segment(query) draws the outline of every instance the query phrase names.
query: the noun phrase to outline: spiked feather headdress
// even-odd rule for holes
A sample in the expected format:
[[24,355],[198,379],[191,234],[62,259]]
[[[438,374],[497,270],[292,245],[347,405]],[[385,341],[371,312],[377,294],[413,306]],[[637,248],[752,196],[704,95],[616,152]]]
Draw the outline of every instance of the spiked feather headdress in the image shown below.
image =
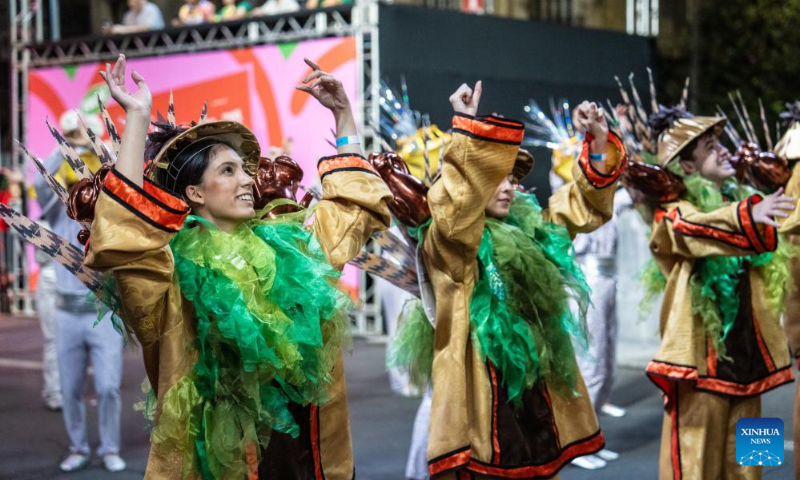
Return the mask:
[[618,77],[615,76],[626,111],[624,119],[618,118],[629,153],[634,160],[643,163],[653,163],[665,167],[679,156],[682,151],[696,139],[712,129],[721,134],[726,124],[725,117],[711,117],[695,116],[686,110],[690,80],[687,78],[678,104],[670,108],[666,107],[658,102],[652,72],[648,67],[650,102],[650,114],[647,113],[633,80],[635,75],[629,74],[630,94]]
[[[234,121],[207,121],[207,102],[203,107],[199,121],[186,125],[178,125],[175,120],[175,107],[171,93],[167,116],[165,120],[159,112],[157,121],[153,123],[155,128],[149,133],[145,151],[146,173],[149,179],[172,191],[176,180],[189,158],[183,158],[176,162],[181,152],[194,143],[205,138],[216,138],[232,147],[243,159],[246,170],[251,176],[255,176],[260,158],[260,147],[254,134],[242,124]],[[166,179],[166,184],[162,184],[161,179]]]

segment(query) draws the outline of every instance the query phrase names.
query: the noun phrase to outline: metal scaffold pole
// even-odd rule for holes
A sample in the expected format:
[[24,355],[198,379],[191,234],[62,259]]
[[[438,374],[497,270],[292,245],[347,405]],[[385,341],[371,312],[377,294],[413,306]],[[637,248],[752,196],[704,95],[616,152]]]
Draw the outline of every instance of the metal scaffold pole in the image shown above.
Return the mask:
[[[32,43],[32,39],[43,40],[43,23],[42,14],[38,3],[30,3],[24,0],[10,0],[9,5],[11,36],[11,120],[12,149],[9,164],[4,166],[19,172],[24,172],[25,160],[23,154],[16,141],[24,143],[27,137],[28,88],[28,71],[30,67],[30,53],[25,46]],[[34,315],[33,300],[30,290],[28,262],[26,260],[26,246],[20,238],[5,232],[3,240],[4,245],[3,282],[9,300],[8,307],[11,314],[26,315]],[[19,204],[13,206],[21,211],[25,212],[25,191],[23,187]]]
[[[375,131],[380,121],[379,89],[380,85],[379,28],[379,3],[375,0],[356,0],[353,21],[356,36],[359,89],[360,94],[357,104],[364,149],[365,153],[381,151],[377,139],[379,132]],[[379,336],[385,334],[384,330],[381,298],[378,291],[376,282],[360,269],[359,274],[359,308],[354,314],[355,322],[354,333],[366,336]],[[366,248],[377,250],[379,246],[371,242]]]

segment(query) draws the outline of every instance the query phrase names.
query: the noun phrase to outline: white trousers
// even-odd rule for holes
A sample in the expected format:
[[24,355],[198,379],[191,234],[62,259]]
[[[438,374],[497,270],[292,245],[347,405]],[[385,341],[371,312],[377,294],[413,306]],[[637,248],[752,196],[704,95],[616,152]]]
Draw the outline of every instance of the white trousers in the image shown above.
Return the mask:
[[587,273],[587,281],[592,290],[591,299],[592,303],[587,315],[587,325],[589,337],[589,350],[584,352],[580,348],[576,349],[578,364],[586,385],[591,401],[598,415],[603,404],[608,402],[613,384],[616,368],[617,324],[616,303],[616,278]]
[[43,385],[42,396],[45,402],[61,403],[61,393],[56,342],[56,324],[55,313],[56,291],[56,274],[52,264],[47,264],[41,267],[37,284],[35,297],[38,314],[43,337]]
[[95,327],[96,313],[73,313],[56,308],[57,339],[58,355],[63,403],[63,416],[70,443],[70,452],[88,454],[90,450],[87,436],[85,391],[90,359],[94,372],[94,389],[98,398],[98,422],[100,445],[97,451],[98,455],[119,453],[121,401],[120,392],[123,340],[121,335],[114,329],[110,319],[106,317]]
[[432,388],[429,386],[425,391],[416,415],[413,427],[412,439],[406,469],[406,476],[408,479],[423,480],[428,478],[428,472],[427,449],[430,417],[432,402]]

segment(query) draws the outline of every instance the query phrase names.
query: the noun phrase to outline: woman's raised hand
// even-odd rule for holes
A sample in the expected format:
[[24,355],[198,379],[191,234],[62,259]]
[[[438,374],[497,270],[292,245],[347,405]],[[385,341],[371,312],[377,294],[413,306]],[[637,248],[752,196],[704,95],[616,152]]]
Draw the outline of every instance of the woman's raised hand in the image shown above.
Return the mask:
[[117,101],[128,114],[137,113],[145,114],[149,120],[149,118],[152,107],[152,95],[143,77],[136,70],[132,71],[131,76],[139,89],[134,92],[129,91],[125,85],[126,61],[125,55],[121,54],[113,66],[107,63],[105,71],[101,71],[100,74],[107,84],[109,88],[112,98]]
[[449,100],[455,113],[460,113],[475,116],[477,113],[482,92],[482,81],[477,81],[473,90],[466,83],[461,85],[450,97]]
[[142,188],[143,182],[143,166],[145,144],[152,106],[152,95],[143,77],[133,70],[131,75],[138,88],[134,93],[125,88],[125,79],[126,61],[125,56],[121,54],[113,67],[106,63],[106,70],[99,73],[108,85],[111,95],[122,107],[126,113],[126,122],[121,144],[115,167],[116,171],[120,173],[136,185]]
[[350,111],[350,103],[342,83],[339,79],[328,73],[321,70],[318,64],[305,57],[304,62],[314,71],[303,79],[303,83],[296,86],[297,89],[307,93],[314,97],[319,103],[336,114]]

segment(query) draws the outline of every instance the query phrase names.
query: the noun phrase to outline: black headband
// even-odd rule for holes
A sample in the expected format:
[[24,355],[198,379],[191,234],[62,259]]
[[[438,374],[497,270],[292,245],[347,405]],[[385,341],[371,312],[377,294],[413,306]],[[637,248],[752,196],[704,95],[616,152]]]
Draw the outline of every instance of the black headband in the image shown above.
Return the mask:
[[167,175],[164,187],[173,192],[176,191],[177,182],[181,172],[185,166],[189,164],[197,156],[215,146],[222,145],[231,146],[220,137],[204,137],[187,145],[178,152],[169,163],[166,173]]

